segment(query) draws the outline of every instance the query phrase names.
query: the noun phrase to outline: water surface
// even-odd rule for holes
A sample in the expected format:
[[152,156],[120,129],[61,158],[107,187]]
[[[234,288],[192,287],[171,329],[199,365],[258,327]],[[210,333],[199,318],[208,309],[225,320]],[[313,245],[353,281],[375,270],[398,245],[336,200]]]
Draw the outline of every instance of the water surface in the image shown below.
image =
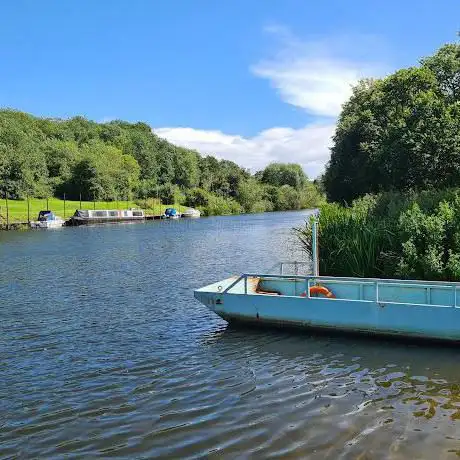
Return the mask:
[[211,218],[196,220],[61,229],[56,231],[0,232],[0,286],[1,312],[0,335],[0,458],[86,457],[265,458],[300,458],[325,459],[348,458],[440,459],[460,457],[460,372],[458,348],[426,346],[388,341],[233,328],[193,299],[193,289],[243,271],[255,271],[268,268],[280,259],[302,258],[290,228],[303,222],[306,212]]

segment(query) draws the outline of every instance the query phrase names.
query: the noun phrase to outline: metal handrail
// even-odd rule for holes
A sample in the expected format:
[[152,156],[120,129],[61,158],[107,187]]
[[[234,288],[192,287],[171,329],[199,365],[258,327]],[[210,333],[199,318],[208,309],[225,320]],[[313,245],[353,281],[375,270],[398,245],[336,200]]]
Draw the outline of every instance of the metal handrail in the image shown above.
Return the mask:
[[380,298],[380,288],[384,286],[392,286],[396,285],[401,287],[414,288],[423,288],[427,290],[427,296],[430,300],[430,302],[422,305],[432,305],[431,300],[431,288],[444,289],[453,291],[454,297],[453,307],[457,307],[457,293],[460,283],[454,283],[447,285],[440,282],[430,282],[426,283],[416,280],[412,282],[406,280],[398,282],[400,280],[393,280],[393,281],[369,279],[355,280],[343,278],[339,279],[332,277],[326,277],[310,275],[289,275],[267,274],[243,273],[224,289],[221,293],[225,294],[240,282],[244,281],[244,294],[248,294],[248,278],[253,277],[275,279],[292,279],[305,281],[308,295],[310,299],[309,290],[313,283],[324,282],[343,284],[341,283],[364,285],[371,285],[375,286],[375,302],[379,303],[383,302],[388,303],[395,303],[387,300],[382,301]]

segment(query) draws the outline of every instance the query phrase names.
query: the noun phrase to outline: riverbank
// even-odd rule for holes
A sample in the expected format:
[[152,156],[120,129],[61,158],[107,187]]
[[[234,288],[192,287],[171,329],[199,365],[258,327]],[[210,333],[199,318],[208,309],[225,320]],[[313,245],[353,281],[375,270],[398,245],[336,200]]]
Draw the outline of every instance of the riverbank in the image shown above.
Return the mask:
[[[58,216],[67,220],[73,215],[76,209],[119,209],[140,208],[144,210],[147,216],[158,216],[163,214],[167,208],[175,208],[180,214],[189,207],[179,204],[162,204],[158,199],[146,199],[110,201],[92,201],[64,200],[56,198],[42,199],[31,198],[28,200],[11,200],[0,199],[0,230],[23,230],[28,228],[28,222],[36,220],[39,212],[42,210],[51,210]],[[233,209],[213,207],[211,202],[211,207],[206,207],[196,206],[201,212],[201,216],[235,215],[252,214],[258,212],[247,213],[240,207]],[[276,212],[303,211],[297,210],[274,211]],[[270,213],[273,211],[260,211]],[[312,208],[304,208],[307,210]]]
[[143,208],[148,215],[162,215],[167,207],[175,207],[180,213],[186,208],[178,204],[171,205],[163,204],[156,200],[137,200],[133,201],[129,200],[119,201],[82,201],[62,200],[57,198],[41,199],[32,198],[28,200],[10,200],[0,199],[0,230],[15,230],[27,228],[28,222],[36,220],[39,212],[42,210],[51,210],[57,215],[65,219],[70,218],[74,213],[76,209],[116,209]]

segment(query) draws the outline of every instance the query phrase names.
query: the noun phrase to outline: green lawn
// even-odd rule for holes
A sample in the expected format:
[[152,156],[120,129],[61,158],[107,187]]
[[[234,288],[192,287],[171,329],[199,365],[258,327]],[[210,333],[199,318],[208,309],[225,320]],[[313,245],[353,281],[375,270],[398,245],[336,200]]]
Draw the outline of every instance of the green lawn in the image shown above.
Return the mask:
[[[44,210],[49,209],[62,218],[68,218],[73,215],[76,209],[126,209],[132,207],[143,208],[147,214],[162,214],[167,207],[175,207],[180,213],[185,208],[180,205],[164,205],[155,200],[118,201],[104,202],[106,201],[88,202],[82,201],[80,207],[80,202],[67,200],[64,207],[64,201],[56,198],[49,198],[47,203],[46,199],[29,199],[30,215],[30,220],[36,220],[40,210]],[[19,222],[27,222],[28,218],[28,211],[27,200],[8,200],[9,218],[10,223]],[[6,205],[6,200],[0,198],[0,223],[6,223],[7,210]]]

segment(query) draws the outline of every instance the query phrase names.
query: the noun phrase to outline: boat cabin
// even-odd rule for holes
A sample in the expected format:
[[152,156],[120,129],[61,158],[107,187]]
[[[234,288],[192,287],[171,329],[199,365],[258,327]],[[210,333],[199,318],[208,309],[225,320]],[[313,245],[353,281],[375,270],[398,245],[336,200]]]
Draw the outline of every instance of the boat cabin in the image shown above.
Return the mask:
[[145,212],[141,209],[113,210],[79,210],[77,209],[70,220],[70,225],[79,225],[93,223],[115,222],[132,221],[139,221],[145,219]]

